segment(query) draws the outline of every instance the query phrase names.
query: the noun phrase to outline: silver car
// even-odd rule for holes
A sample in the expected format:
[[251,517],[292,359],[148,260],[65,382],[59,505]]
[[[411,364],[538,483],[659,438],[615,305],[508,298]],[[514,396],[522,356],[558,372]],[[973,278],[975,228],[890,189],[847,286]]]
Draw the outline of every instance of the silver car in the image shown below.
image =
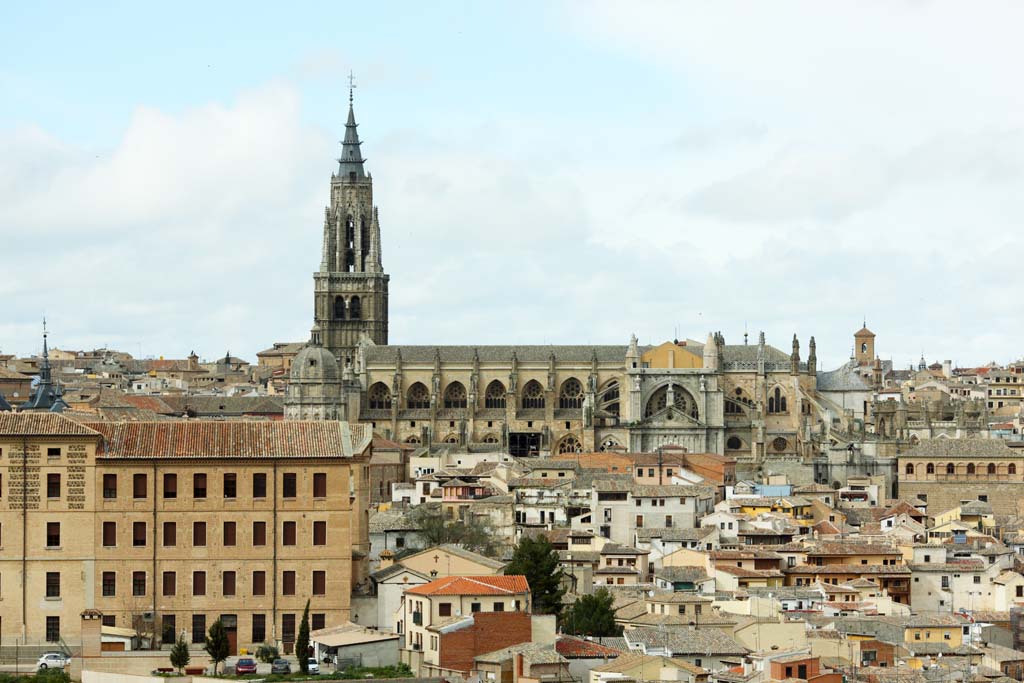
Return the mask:
[[57,652],[49,652],[41,655],[37,662],[37,669],[41,670],[46,669],[63,669],[70,664],[70,658],[63,653]]

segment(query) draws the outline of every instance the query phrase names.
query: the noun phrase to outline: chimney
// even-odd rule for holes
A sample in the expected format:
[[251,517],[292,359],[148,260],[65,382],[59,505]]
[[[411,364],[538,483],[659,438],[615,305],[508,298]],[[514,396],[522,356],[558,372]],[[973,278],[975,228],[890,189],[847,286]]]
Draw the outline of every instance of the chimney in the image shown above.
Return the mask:
[[391,550],[385,549],[380,553],[379,558],[379,569],[385,569],[391,567],[394,563],[394,554]]
[[101,639],[102,623],[102,619],[103,615],[100,611],[92,609],[87,609],[81,613],[82,658],[96,657],[100,657],[102,653]]

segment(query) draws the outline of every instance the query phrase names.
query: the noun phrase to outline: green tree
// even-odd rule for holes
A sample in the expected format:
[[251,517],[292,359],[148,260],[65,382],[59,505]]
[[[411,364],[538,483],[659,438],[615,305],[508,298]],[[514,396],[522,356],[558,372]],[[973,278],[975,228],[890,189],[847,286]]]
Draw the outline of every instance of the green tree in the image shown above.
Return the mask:
[[277,647],[264,643],[257,648],[255,655],[260,662],[266,663],[270,663],[279,658],[279,651]]
[[219,619],[210,626],[206,639],[204,649],[214,663],[214,675],[216,675],[219,663],[224,661],[229,657],[230,647],[227,632],[221,621]]
[[179,636],[169,655],[171,665],[177,669],[180,675],[183,668],[189,664],[190,660],[190,653],[188,645],[182,635]]
[[413,509],[407,518],[416,526],[427,547],[449,543],[458,545],[475,552],[491,555],[495,552],[495,534],[490,524],[472,515],[463,520],[446,518],[440,506],[431,504],[421,504]]
[[532,592],[533,612],[539,614],[560,614],[563,608],[562,599],[566,591],[561,585],[563,576],[558,555],[547,538],[543,536],[524,537],[516,547],[511,561],[505,568],[505,575],[525,575]]
[[309,635],[310,633],[309,624],[309,600],[307,599],[295,643],[295,652],[298,659],[299,667],[302,673],[307,674],[309,665],[308,660]]
[[576,635],[601,637],[612,636],[618,636],[622,634],[622,627],[615,623],[615,612],[613,608],[613,597],[607,590],[602,588],[592,594],[579,597],[566,613],[562,623],[564,631]]

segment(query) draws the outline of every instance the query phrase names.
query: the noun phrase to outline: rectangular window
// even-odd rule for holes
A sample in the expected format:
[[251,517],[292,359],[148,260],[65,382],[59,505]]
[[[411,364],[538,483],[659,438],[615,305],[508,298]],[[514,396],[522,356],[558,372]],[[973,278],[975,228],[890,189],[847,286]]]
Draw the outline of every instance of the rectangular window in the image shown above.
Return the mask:
[[46,631],[45,636],[47,642],[55,643],[60,641],[60,618],[56,616],[46,616]]
[[107,521],[102,524],[102,545],[105,547],[112,547],[116,546],[116,538],[117,534],[116,529],[116,522]]
[[48,522],[46,526],[46,543],[47,547],[60,547],[61,541],[60,522]]
[[293,643],[295,639],[295,634],[296,614],[282,614],[282,641],[290,643]]
[[193,614],[192,619],[192,633],[191,642],[194,644],[201,644],[205,643],[206,635],[206,619],[205,614]]
[[313,482],[313,498],[325,498],[327,495],[327,473],[314,473]]
[[116,474],[103,474],[103,499],[115,499],[117,496],[117,478]]
[[47,498],[53,499],[54,498],[60,498],[61,492],[61,475],[58,473],[47,473]]
[[177,495],[177,475],[174,473],[165,473],[163,476],[163,497],[166,499],[176,499]]
[[193,522],[192,543],[194,547],[201,547],[206,546],[206,522]]
[[293,521],[285,521],[283,524],[283,545],[288,546],[292,546],[296,545],[296,523]]
[[313,613],[311,616],[311,630],[320,630],[324,628],[326,623],[325,619],[326,615],[322,613]]
[[116,626],[116,619],[115,615],[103,615],[101,622],[103,627],[104,626],[112,627]]
[[282,595],[295,595],[296,582],[295,579],[295,571],[284,571],[282,577]]
[[146,574],[142,571],[135,571],[132,575],[132,592],[133,596],[146,596]]
[[192,592],[193,596],[206,596],[206,571],[194,571],[192,579]]
[[172,596],[176,595],[176,572],[163,572],[163,596]]
[[287,498],[295,498],[297,493],[297,482],[295,473],[283,473],[282,497]]
[[230,498],[232,499],[237,497],[237,477],[235,473],[225,473],[223,476],[223,494],[224,498]]
[[60,587],[60,572],[46,572],[45,582],[46,598],[59,598],[61,594]]
[[438,613],[440,617],[450,617],[452,614],[452,604],[447,602],[438,604]]
[[326,572],[322,570],[313,571],[312,580],[312,591],[313,595],[326,595]]
[[146,522],[133,522],[133,546],[138,547],[142,547],[146,545]]
[[176,615],[172,614],[163,614],[161,620],[161,631],[162,637],[161,639],[163,644],[172,644],[177,640],[176,623]]
[[267,494],[267,475],[264,473],[253,473],[253,498],[265,498]]
[[252,526],[253,546],[262,546],[266,545],[266,522],[260,521],[254,521]]
[[232,546],[236,545],[236,523],[233,521],[228,521],[223,523],[223,546]]
[[207,477],[205,473],[197,473],[193,475],[193,497],[196,499],[205,499],[207,494]]
[[116,572],[102,572],[102,595],[105,597],[112,597],[116,596]]
[[163,522],[163,547],[172,547],[176,545],[176,522]]
[[471,612],[473,613],[477,613],[481,611],[481,604],[479,603],[473,602],[475,603],[471,603]]
[[266,641],[266,615],[262,614],[253,614],[252,619],[252,641],[255,643],[260,643]]
[[137,473],[133,475],[133,499],[146,499],[148,493],[147,476],[145,473]]
[[60,457],[61,453],[61,447],[48,447],[47,452],[48,457]]
[[493,611],[496,612],[501,612],[505,611],[505,607],[503,602],[496,602],[493,606]]
[[224,571],[222,579],[222,594],[225,596],[234,596],[236,589],[236,575],[234,571]]
[[323,546],[327,544],[326,537],[326,531],[327,525],[326,521],[315,521],[313,525],[313,545],[319,546]]
[[265,571],[254,571],[252,575],[252,592],[253,596],[261,596],[265,595],[266,589]]

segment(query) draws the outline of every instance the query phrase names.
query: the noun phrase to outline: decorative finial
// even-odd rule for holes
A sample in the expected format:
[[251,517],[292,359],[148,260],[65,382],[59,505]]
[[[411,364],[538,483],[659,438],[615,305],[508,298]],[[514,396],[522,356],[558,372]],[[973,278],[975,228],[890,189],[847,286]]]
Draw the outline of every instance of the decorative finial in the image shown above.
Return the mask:
[[350,69],[349,80],[348,78],[350,87],[349,90],[349,94],[350,108],[353,104],[353,98],[354,100],[353,94],[354,88],[357,87],[355,81],[353,72]]
[[45,339],[47,335],[46,320],[45,315],[43,318],[43,333],[44,339]]

